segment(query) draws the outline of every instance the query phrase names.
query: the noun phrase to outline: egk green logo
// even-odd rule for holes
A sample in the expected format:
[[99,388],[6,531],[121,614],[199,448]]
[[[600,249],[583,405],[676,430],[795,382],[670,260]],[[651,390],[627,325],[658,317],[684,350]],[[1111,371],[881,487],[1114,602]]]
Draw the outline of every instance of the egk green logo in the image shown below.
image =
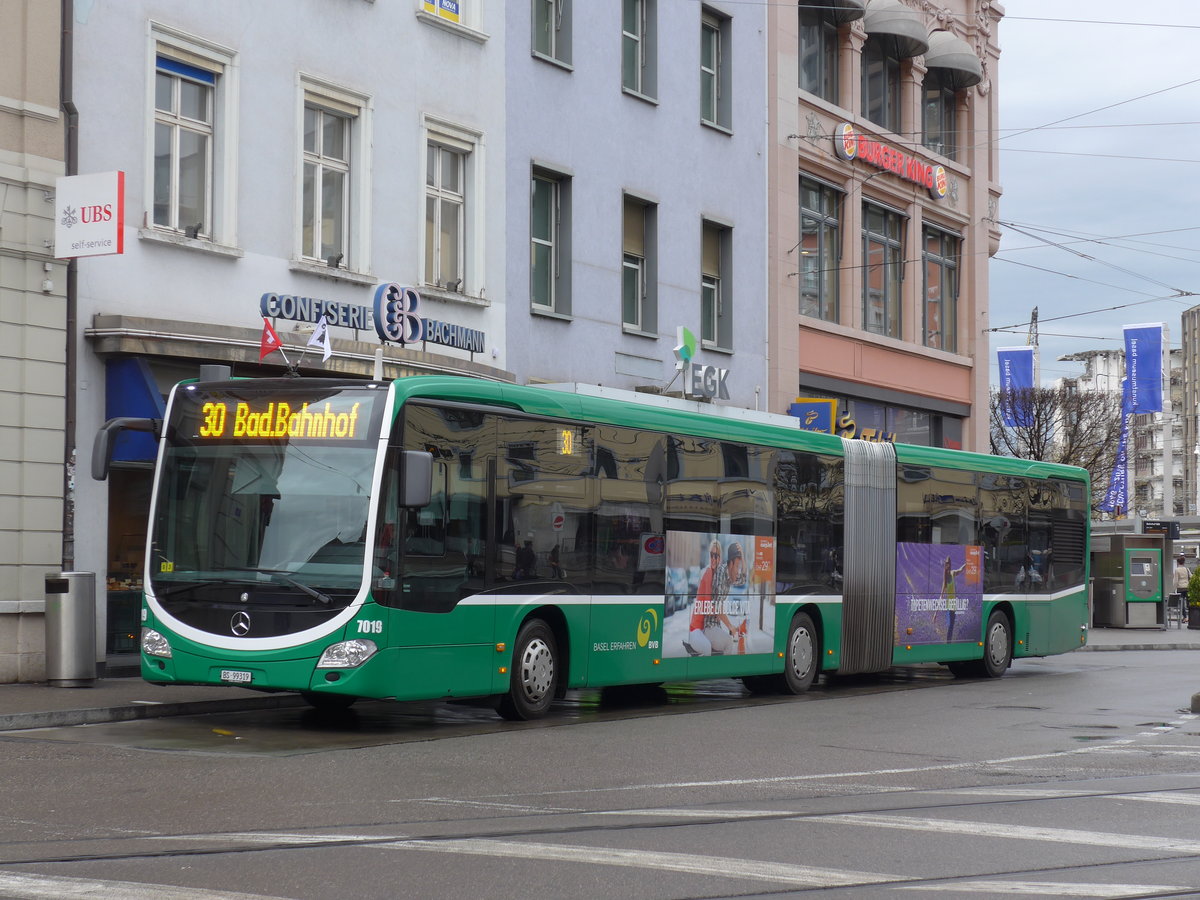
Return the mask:
[[659,617],[658,611],[654,608],[647,608],[638,621],[636,638],[639,648],[658,649],[661,642],[651,637],[658,631]]
[[685,396],[696,398],[706,398],[729,399],[730,395],[727,387],[728,369],[691,362],[696,352],[696,337],[687,327],[677,326],[677,346],[673,349],[677,360],[676,367],[683,376],[683,392]]

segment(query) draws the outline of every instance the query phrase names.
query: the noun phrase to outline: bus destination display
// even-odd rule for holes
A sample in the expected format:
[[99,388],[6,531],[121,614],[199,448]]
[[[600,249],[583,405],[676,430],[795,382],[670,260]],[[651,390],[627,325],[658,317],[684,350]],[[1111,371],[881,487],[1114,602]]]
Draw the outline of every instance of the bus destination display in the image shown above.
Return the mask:
[[213,397],[196,397],[183,419],[193,427],[184,429],[199,441],[240,440],[312,440],[358,442],[369,438],[374,398],[360,394],[344,394],[320,399],[267,397],[247,398]]

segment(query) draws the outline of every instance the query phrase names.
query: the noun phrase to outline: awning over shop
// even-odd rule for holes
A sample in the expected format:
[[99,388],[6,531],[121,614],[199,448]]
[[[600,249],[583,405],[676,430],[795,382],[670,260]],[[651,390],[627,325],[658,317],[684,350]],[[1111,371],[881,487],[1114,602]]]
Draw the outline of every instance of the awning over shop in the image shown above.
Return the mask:
[[805,6],[813,6],[823,8],[829,11],[834,21],[838,24],[845,24],[864,17],[866,0],[806,0]]
[[[165,415],[165,405],[147,361],[138,357],[107,359],[106,364],[105,408],[106,418],[129,417],[162,419]],[[111,456],[113,461],[138,462],[153,462],[157,455],[157,446],[152,434],[125,430],[117,437]]]
[[928,69],[940,69],[943,81],[954,90],[961,90],[978,84],[982,79],[982,67],[979,59],[970,45],[960,38],[947,31],[940,30],[932,32],[929,36],[929,47],[925,54],[925,63]]
[[898,58],[905,59],[924,54],[929,48],[929,39],[920,14],[897,0],[868,0],[865,10],[864,26],[869,36],[887,40]]

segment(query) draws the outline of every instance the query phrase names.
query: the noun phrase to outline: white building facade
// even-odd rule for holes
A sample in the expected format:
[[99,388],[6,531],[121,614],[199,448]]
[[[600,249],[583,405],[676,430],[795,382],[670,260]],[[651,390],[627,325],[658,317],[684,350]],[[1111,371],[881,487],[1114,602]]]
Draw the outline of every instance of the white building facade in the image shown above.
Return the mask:
[[[96,0],[74,3],[74,95],[79,114],[79,173],[125,172],[124,254],[78,260],[77,445],[86,460],[99,425],[114,415],[154,416],[171,385],[207,364],[228,364],[238,376],[281,375],[285,370],[280,352],[259,361],[264,315],[278,332],[288,359],[304,373],[371,377],[380,343],[370,313],[378,286],[390,283],[417,288],[428,328],[425,343],[382,348],[384,375],[455,373],[513,381],[505,366],[504,38],[503,4],[298,0],[180,4],[166,0]],[[74,488],[76,567],[98,573],[98,655],[109,663],[135,660],[153,444],[143,435],[125,435],[107,483],[80,477]],[[316,317],[329,310],[335,356],[324,366],[318,351],[300,358]]]

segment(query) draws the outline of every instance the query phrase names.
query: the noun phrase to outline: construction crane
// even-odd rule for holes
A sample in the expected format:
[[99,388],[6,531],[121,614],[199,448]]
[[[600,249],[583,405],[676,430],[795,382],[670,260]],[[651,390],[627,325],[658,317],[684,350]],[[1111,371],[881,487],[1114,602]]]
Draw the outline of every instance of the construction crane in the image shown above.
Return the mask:
[[1035,305],[1031,314],[1027,339],[1027,346],[1034,347],[1033,358],[1033,382],[1034,386],[1040,386],[1040,362],[1038,348],[1038,309]]

